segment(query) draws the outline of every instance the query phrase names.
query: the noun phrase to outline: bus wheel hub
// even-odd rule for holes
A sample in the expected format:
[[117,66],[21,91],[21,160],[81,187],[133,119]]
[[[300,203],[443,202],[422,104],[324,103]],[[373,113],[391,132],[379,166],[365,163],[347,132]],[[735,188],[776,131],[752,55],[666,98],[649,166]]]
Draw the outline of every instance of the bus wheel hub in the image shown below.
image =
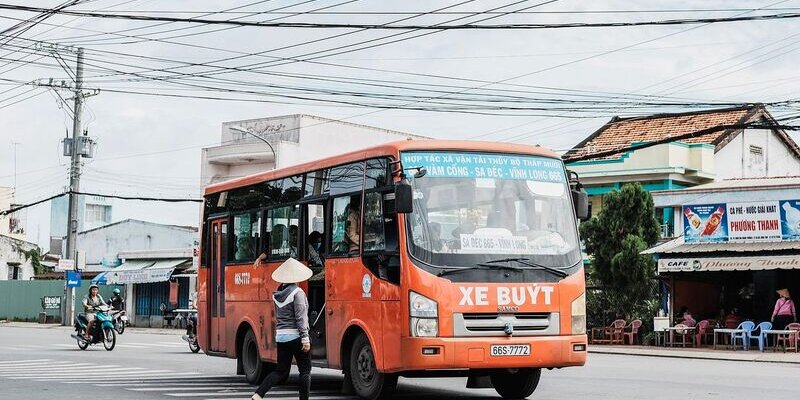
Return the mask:
[[369,348],[363,348],[359,353],[357,362],[359,377],[362,381],[367,382],[371,381],[373,379],[375,371],[373,357],[372,353]]

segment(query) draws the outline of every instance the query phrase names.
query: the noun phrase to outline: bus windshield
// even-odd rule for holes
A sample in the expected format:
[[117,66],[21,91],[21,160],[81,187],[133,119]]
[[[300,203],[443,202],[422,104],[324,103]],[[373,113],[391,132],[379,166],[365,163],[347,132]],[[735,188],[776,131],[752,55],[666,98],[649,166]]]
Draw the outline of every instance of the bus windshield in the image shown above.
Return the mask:
[[404,168],[424,168],[426,173],[411,180],[414,193],[414,209],[409,218],[409,247],[413,257],[430,265],[443,268],[469,266],[501,259],[524,258],[534,263],[559,268],[574,266],[581,258],[577,229],[564,168],[560,160],[538,156],[451,152],[406,152],[401,157]]

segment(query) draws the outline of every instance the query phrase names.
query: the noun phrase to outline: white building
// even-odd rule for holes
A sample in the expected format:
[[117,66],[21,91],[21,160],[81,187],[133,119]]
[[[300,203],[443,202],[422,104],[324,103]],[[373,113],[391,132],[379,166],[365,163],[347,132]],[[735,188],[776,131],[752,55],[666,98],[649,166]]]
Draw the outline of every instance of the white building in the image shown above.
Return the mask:
[[[78,232],[84,231],[104,226],[110,223],[112,219],[112,200],[108,198],[96,196],[88,196],[80,195],[78,198]],[[51,201],[50,234],[50,253],[56,253],[65,249],[65,243],[64,239],[67,235],[67,227],[69,200],[69,196],[62,196]]]
[[[417,139],[425,139],[427,137],[308,115],[297,114],[284,116],[227,122],[222,124],[221,145],[202,149],[202,185],[206,185],[275,168],[281,168],[358,149],[398,140]],[[274,154],[267,144],[246,132],[251,132],[267,140],[274,149]]]
[[35,272],[30,259],[26,259],[25,252],[38,247],[34,244],[6,235],[0,234],[0,280],[28,280],[34,278]]
[[193,248],[198,239],[197,227],[188,226],[168,225],[132,219],[128,219],[78,233],[77,241],[78,248],[86,253],[86,266],[115,266],[120,264],[120,252],[164,249]]

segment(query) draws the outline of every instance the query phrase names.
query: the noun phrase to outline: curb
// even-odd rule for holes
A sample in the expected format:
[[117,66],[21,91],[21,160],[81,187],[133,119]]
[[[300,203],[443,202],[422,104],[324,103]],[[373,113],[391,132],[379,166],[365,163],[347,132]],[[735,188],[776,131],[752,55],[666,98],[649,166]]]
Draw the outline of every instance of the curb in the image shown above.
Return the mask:
[[626,349],[594,348],[590,347],[587,352],[596,354],[619,355],[649,357],[711,360],[741,362],[773,363],[790,364],[800,364],[800,353],[767,353],[749,354],[743,351],[741,354],[701,352],[687,352],[663,350]]

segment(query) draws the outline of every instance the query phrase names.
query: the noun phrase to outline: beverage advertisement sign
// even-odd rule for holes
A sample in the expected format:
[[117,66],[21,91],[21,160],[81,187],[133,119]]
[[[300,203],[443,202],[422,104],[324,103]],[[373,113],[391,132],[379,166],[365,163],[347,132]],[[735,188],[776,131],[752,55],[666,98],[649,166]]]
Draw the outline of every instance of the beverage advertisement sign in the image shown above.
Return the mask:
[[704,205],[683,206],[684,229],[684,238],[685,242],[714,242],[727,241],[728,237],[728,221],[727,208],[725,204],[708,204]]
[[779,207],[781,223],[781,232],[783,240],[800,240],[800,200],[785,200],[778,202],[780,203]]
[[777,202],[770,201],[768,202],[736,203],[728,203],[728,219],[729,227],[728,232],[730,241],[780,241],[781,237],[780,216]]
[[774,201],[745,202],[693,205],[683,205],[684,241],[688,243],[713,242],[743,242],[766,241],[800,240],[800,200],[778,200]]

